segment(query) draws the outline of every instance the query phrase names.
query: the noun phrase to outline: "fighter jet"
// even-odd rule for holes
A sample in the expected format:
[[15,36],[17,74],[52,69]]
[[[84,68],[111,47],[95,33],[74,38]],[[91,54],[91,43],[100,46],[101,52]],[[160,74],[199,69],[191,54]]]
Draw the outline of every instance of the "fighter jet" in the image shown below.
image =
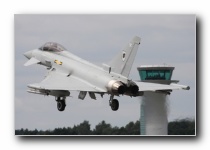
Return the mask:
[[102,64],[102,68],[78,57],[69,52],[61,45],[57,43],[53,42],[48,42],[39,48],[24,53],[24,56],[30,59],[23,66],[29,66],[35,64],[39,64],[47,67],[48,73],[44,80],[39,83],[36,83],[28,85],[28,92],[37,94],[54,96],[57,103],[57,109],[60,111],[64,111],[66,106],[66,97],[70,96],[70,91],[79,91],[78,98],[82,100],[86,97],[87,93],[88,93],[91,99],[96,99],[96,94],[100,94],[102,98],[104,94],[110,94],[109,104],[112,110],[114,111],[118,110],[119,106],[118,100],[113,98],[116,96],[124,95],[132,97],[141,96],[143,95],[145,91],[161,92],[170,93],[172,90],[179,89],[189,90],[189,86],[180,85],[176,84],[167,85],[151,83],[147,83],[138,81],[134,81],[128,78],[133,63],[141,40],[138,36],[135,36],[116,57],[106,64]]

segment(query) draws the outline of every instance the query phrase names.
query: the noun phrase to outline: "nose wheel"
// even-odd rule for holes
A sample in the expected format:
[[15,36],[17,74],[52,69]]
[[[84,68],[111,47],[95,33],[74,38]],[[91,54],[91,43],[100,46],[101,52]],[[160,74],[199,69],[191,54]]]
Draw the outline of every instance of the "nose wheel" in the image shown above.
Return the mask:
[[112,94],[110,97],[109,104],[111,108],[113,111],[117,111],[119,107],[119,103],[117,99],[113,99],[114,96]]
[[65,97],[56,97],[57,105],[57,109],[60,111],[64,111],[66,106]]

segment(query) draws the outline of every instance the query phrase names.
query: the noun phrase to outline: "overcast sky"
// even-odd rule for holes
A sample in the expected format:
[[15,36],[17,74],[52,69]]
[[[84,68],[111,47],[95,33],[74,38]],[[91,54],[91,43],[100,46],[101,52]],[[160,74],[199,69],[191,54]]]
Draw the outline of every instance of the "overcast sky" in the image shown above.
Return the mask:
[[92,129],[97,124],[103,120],[109,123],[113,126],[125,126],[128,122],[138,120],[140,116],[140,105],[139,98],[121,97],[117,98],[120,104],[119,111],[113,112],[109,106],[109,97],[108,95],[103,98],[97,95],[97,101],[92,100],[87,96],[84,101],[77,99],[78,93],[72,93],[72,97],[67,97],[67,106],[64,112],[60,112],[57,110],[55,98],[51,96],[46,96],[31,94],[26,92],[28,84],[42,81],[47,72],[46,68],[40,65],[36,65],[25,67],[23,65],[27,60],[23,55],[24,52],[37,48],[49,41],[57,42],[64,46],[70,52],[77,55],[82,58],[99,65],[110,60],[136,35],[141,37],[141,44],[129,77],[133,79],[140,79],[136,68],[141,65],[167,64],[175,67],[174,73],[171,79],[180,80],[179,84],[188,85],[192,88],[188,91],[173,91],[169,98],[168,104],[169,108],[168,117],[169,121],[184,118],[195,118],[196,107],[195,102],[195,76],[196,58],[195,53],[196,24],[195,15],[15,15],[15,108],[15,129],[25,128],[32,129],[53,129],[57,127],[72,127],[86,120],[90,122]]

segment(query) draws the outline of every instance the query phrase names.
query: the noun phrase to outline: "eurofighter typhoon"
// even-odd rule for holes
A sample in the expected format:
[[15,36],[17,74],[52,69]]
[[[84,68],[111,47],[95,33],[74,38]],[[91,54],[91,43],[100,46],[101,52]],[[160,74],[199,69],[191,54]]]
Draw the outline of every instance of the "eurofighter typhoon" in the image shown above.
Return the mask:
[[174,84],[167,85],[134,81],[128,78],[129,74],[137,52],[141,40],[139,37],[135,36],[125,47],[110,63],[104,64],[100,67],[82,59],[78,57],[67,51],[64,47],[57,43],[53,42],[48,42],[39,48],[24,53],[24,56],[30,59],[23,66],[28,66],[34,64],[39,64],[45,66],[48,70],[48,74],[42,82],[28,85],[28,92],[37,94],[54,96],[57,103],[57,109],[60,111],[64,111],[66,104],[66,97],[70,96],[70,91],[79,91],[78,98],[83,100],[86,96],[88,94],[92,99],[96,99],[96,94],[100,94],[102,98],[104,94],[110,94],[109,104],[112,110],[114,111],[118,110],[119,106],[118,100],[113,98],[116,96],[124,95],[132,97],[141,96],[144,94],[144,91],[148,91],[169,93],[173,90],[180,89],[189,90],[189,86]]

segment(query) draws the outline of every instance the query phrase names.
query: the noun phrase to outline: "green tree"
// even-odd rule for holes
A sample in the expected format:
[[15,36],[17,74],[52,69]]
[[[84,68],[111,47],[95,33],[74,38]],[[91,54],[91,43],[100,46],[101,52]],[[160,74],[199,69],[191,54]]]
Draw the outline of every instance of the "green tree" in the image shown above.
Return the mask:
[[78,135],[90,135],[91,134],[90,125],[88,121],[84,121],[83,123],[79,123],[81,124],[77,126],[77,131]]
[[128,135],[132,135],[133,133],[134,127],[134,123],[133,122],[129,122],[125,127],[125,129]]
[[180,120],[176,120],[172,122],[169,122],[168,127],[168,134],[171,135],[195,135],[195,122],[194,120],[186,119],[182,119]]
[[[90,125],[88,121],[85,120],[85,121],[81,123],[78,125],[74,125],[73,129],[72,127],[55,128],[54,130],[50,130],[42,131],[43,130],[38,131],[37,129],[33,130],[24,129],[22,128],[19,130],[15,130],[15,134],[18,135],[91,135],[89,134],[98,135],[140,135],[140,123],[138,120],[134,123],[135,122],[130,122],[124,127],[112,127],[111,124],[106,123],[103,119],[98,125],[96,125],[94,130],[93,131],[90,129]],[[171,135],[195,135],[195,121],[193,120],[187,119],[183,119],[181,120],[176,120],[172,122],[169,122],[168,127],[168,134]]]
[[93,130],[93,134],[98,135],[111,135],[112,133],[111,132],[111,128],[112,128],[110,124],[108,124],[103,120],[102,122],[97,125],[96,126],[94,132]]

